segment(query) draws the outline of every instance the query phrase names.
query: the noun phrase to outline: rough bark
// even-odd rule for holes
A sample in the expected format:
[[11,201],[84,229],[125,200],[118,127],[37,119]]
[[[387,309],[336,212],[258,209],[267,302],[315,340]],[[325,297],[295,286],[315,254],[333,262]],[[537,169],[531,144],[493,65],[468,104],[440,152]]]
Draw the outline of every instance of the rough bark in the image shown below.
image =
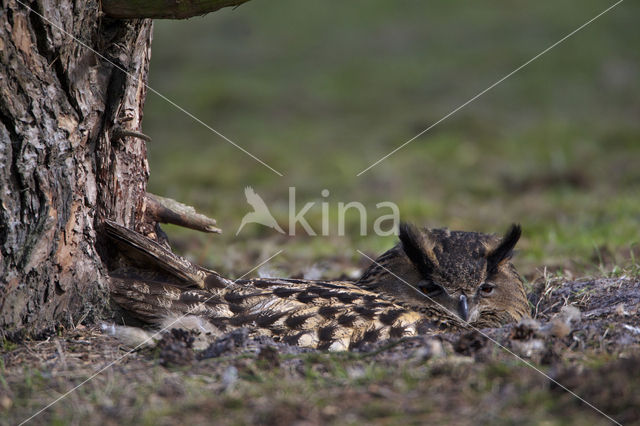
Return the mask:
[[103,260],[109,256],[108,245],[100,241],[100,225],[106,218],[146,234],[143,206],[148,170],[145,141],[135,137],[122,137],[122,131],[140,131],[151,40],[151,20],[118,21],[102,16],[96,0],[23,0],[31,9],[13,0],[0,0],[0,336],[15,337],[45,333],[60,325],[67,326],[99,314],[108,304],[108,279]]

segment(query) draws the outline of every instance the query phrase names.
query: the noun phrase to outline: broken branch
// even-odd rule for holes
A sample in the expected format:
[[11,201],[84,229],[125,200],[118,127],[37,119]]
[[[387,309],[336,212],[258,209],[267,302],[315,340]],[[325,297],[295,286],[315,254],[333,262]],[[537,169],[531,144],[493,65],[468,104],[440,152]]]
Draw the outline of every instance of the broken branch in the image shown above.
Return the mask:
[[208,233],[222,233],[221,229],[217,228],[215,219],[210,218],[202,214],[196,212],[195,208],[184,204],[172,199],[155,195],[147,192],[145,198],[146,207],[145,214],[151,219],[156,222],[163,223],[168,223]]
[[102,0],[102,11],[106,14],[114,18],[124,19],[135,18],[183,19],[206,14],[225,7],[233,6],[237,6],[249,0]]

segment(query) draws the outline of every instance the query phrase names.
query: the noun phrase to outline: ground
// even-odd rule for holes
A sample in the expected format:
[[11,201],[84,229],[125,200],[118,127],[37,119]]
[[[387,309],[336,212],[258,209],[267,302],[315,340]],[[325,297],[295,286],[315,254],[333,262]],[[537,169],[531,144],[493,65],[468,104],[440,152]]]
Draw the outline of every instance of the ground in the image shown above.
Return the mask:
[[[425,336],[377,344],[356,353],[328,353],[287,346],[262,338],[251,338],[244,329],[223,336],[202,352],[193,352],[185,335],[175,330],[164,338],[158,348],[129,352],[94,326],[66,330],[44,341],[4,347],[0,376],[1,424],[14,424],[26,419],[77,385],[81,386],[32,420],[36,424],[175,424],[182,421],[192,424],[361,424],[430,423],[465,424],[495,423],[548,424],[608,424],[606,415],[623,424],[640,424],[640,328],[637,321],[640,307],[640,276],[636,270],[614,277],[569,281],[550,277],[537,283],[530,296],[536,320],[497,329],[474,330],[435,337]],[[566,317],[567,305],[579,309],[581,315]],[[105,370],[85,383],[86,379],[101,369]]]
[[[444,340],[422,337],[370,348],[365,353],[337,354],[303,351],[237,335],[230,336],[210,352],[219,356],[200,360],[177,335],[159,350],[143,350],[128,355],[32,420],[37,423],[204,423],[454,423],[605,424],[609,420],[558,386],[553,379],[623,424],[639,423],[640,364],[638,309],[640,285],[638,233],[640,218],[640,48],[640,3],[624,2],[360,177],[358,173],[614,3],[601,0],[527,3],[502,0],[491,3],[361,0],[293,0],[251,1],[239,8],[185,21],[156,21],[149,85],[283,174],[282,178],[150,92],[142,129],[149,135],[150,191],[186,202],[216,219],[225,233],[215,237],[166,226],[175,251],[231,277],[240,277],[280,250],[285,250],[264,266],[282,276],[312,275],[329,278],[357,273],[368,263],[356,250],[375,256],[393,245],[395,238],[360,233],[358,216],[347,214],[345,236],[337,235],[337,202],[359,201],[367,206],[369,231],[380,201],[396,202],[404,219],[429,226],[502,233],[512,221],[522,223],[523,233],[514,262],[525,279],[536,324],[482,331],[550,377],[542,375],[480,334],[447,335]],[[127,353],[95,324],[82,324],[43,341],[3,342],[0,369],[0,424],[18,423]],[[312,237],[300,229],[291,237],[253,223],[235,235],[243,215],[251,210],[244,198],[245,185],[261,195],[282,227],[288,230],[288,187],[295,187],[298,211],[306,202],[317,202],[306,216],[313,229],[321,230],[323,200],[330,206],[330,235]],[[582,317],[567,327],[546,325],[566,304],[579,308]]]

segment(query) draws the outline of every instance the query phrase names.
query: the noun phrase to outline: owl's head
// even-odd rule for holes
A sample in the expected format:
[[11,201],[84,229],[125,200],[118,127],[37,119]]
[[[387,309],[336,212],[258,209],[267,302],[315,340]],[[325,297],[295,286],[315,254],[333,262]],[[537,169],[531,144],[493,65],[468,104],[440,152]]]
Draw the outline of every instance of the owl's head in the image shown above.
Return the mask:
[[477,327],[491,327],[517,321],[529,315],[529,307],[522,281],[511,262],[513,250],[522,233],[519,225],[512,225],[503,237],[473,232],[453,231],[446,229],[420,229],[404,222],[400,227],[400,244],[380,256],[357,283],[362,286],[382,294],[387,294],[400,302],[417,310],[425,306],[438,306]]

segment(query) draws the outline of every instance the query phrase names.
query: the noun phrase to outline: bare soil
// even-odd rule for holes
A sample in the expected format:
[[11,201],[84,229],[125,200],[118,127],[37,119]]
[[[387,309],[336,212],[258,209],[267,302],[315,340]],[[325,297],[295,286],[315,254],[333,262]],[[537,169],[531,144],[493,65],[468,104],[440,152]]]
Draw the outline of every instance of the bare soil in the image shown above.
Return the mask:
[[623,424],[640,424],[640,278],[623,276],[572,281],[548,279],[536,282],[530,296],[535,320],[496,329],[477,330],[435,337],[425,336],[375,344],[358,353],[328,353],[306,350],[251,336],[249,330],[237,330],[215,341],[204,351],[194,351],[190,334],[176,329],[166,335],[156,348],[127,353],[113,338],[102,334],[98,325],[76,327],[42,341],[26,341],[17,345],[5,342],[0,365],[0,424],[18,424],[59,398],[57,402],[30,420],[33,424],[130,424],[134,423],[173,424],[183,421],[193,424],[359,424],[365,422],[379,424],[441,422],[457,424],[501,423],[606,424],[612,419]]

